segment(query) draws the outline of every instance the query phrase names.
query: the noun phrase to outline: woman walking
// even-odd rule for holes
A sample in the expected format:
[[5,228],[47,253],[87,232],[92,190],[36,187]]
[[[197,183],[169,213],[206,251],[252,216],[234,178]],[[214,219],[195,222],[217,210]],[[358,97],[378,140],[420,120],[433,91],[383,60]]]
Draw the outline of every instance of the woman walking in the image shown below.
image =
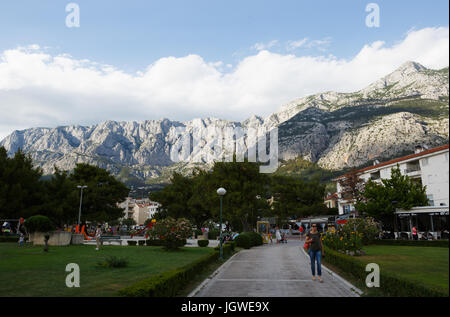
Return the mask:
[[96,231],[95,235],[96,239],[96,250],[98,251],[101,244],[101,233],[102,235],[101,225],[98,225]]
[[316,261],[317,263],[317,270],[318,280],[322,283],[323,281],[321,277],[321,259],[324,254],[323,252],[323,248],[321,236],[317,229],[317,225],[313,224],[310,231],[306,236],[305,242],[310,245],[309,249],[309,253],[311,264],[312,278],[314,282],[316,279]]

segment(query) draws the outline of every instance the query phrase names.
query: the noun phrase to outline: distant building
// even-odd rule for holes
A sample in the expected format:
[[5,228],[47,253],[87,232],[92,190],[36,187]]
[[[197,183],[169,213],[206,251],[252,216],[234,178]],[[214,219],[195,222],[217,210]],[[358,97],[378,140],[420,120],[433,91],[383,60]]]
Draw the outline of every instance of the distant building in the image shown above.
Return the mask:
[[137,225],[143,225],[147,219],[151,219],[158,210],[161,205],[157,202],[146,199],[134,199],[130,197],[126,197],[128,198],[124,201],[118,205],[124,210],[124,217],[121,219],[134,219]]
[[[401,173],[408,176],[414,181],[416,181],[426,187],[426,191],[430,206],[449,206],[449,144],[431,149],[427,149],[423,146],[416,146],[415,153],[410,155],[391,160],[383,163],[375,162],[375,165],[356,171],[357,174],[365,183],[370,179],[380,184],[382,179],[390,179],[391,175],[391,169],[395,168],[399,165]],[[354,209],[354,201],[353,197],[348,197],[344,195],[340,181],[346,175],[343,175],[335,180],[337,184],[338,205],[339,215],[353,213]]]
[[324,199],[324,203],[327,207],[328,208],[337,208],[338,200],[338,194],[336,193],[332,194],[328,193],[330,194]]

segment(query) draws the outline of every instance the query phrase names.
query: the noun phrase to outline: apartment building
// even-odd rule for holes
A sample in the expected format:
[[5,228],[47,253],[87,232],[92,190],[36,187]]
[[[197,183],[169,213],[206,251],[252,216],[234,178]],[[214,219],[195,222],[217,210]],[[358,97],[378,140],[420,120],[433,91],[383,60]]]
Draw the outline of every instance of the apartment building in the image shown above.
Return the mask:
[[152,201],[148,199],[135,199],[129,197],[124,201],[118,205],[124,210],[124,215],[123,219],[134,219],[137,225],[143,225],[147,219],[151,219],[157,211],[160,206],[161,206],[158,202]]
[[[391,175],[391,169],[399,166],[402,174],[407,175],[413,180],[417,181],[426,187],[427,196],[430,201],[430,206],[442,207],[443,206],[449,206],[449,144],[431,149],[422,146],[416,146],[415,153],[410,155],[391,160],[383,163],[375,162],[374,165],[357,171],[357,175],[366,182],[370,179],[373,181],[381,183],[381,179],[390,179]],[[339,215],[350,214],[354,212],[353,198],[343,195],[342,187],[339,181],[346,176],[344,175],[335,180],[337,184],[338,202]]]

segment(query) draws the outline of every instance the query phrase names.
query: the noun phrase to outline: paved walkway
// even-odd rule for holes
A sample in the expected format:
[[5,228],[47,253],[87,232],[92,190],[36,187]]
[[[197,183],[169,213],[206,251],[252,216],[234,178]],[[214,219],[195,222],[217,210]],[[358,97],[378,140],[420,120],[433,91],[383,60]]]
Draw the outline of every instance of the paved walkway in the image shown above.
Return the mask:
[[301,249],[303,242],[299,240],[291,240],[286,244],[270,244],[241,251],[232,257],[188,296],[209,297],[327,297],[341,297],[358,296],[361,291],[326,268],[322,264],[322,276],[324,283],[312,280],[309,258]]

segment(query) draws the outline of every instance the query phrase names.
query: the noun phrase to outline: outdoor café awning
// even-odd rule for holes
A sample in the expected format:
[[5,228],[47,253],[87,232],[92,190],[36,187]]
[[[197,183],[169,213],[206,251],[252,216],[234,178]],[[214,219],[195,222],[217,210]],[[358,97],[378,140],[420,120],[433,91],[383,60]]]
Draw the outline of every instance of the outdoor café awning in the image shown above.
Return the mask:
[[422,214],[424,214],[432,216],[448,216],[449,214],[449,207],[447,206],[438,206],[440,207],[432,206],[426,206],[424,207],[414,207],[409,210],[404,210],[400,209],[395,212],[399,217],[403,217],[416,216]]

